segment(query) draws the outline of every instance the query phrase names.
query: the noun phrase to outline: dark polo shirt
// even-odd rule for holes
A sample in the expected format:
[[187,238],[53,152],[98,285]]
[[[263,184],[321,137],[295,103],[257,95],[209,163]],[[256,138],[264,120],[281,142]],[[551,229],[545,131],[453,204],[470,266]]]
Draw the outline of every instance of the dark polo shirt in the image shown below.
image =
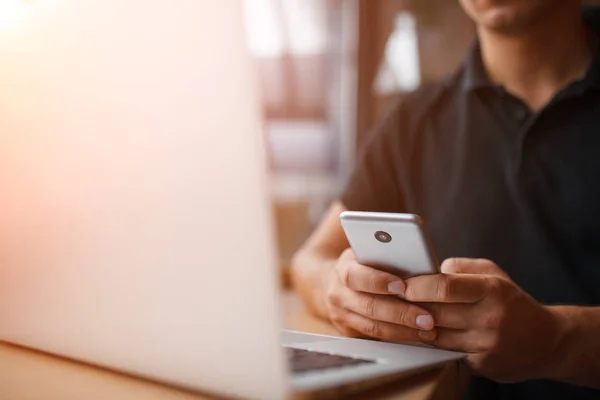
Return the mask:
[[[426,87],[402,97],[377,127],[340,200],[351,210],[416,213],[424,218],[439,258],[456,257],[486,258],[495,261],[523,289],[544,304],[600,305],[600,51],[595,57],[586,75],[564,88],[542,109],[534,113],[520,100],[490,82],[483,67],[478,47],[474,45],[460,71],[444,82]],[[599,399],[600,392],[557,382],[539,380],[513,384],[501,384],[473,377],[470,388],[471,397],[485,399]],[[584,13],[591,30],[600,33],[600,14],[594,9]]]

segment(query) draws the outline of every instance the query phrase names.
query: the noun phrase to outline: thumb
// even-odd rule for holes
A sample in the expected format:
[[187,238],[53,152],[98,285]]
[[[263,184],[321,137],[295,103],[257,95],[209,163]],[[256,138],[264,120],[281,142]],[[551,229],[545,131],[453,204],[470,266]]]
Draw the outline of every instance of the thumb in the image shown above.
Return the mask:
[[492,275],[504,278],[510,280],[510,278],[501,268],[491,261],[486,259],[455,258],[449,258],[442,263],[441,268],[442,273],[451,274],[479,274]]

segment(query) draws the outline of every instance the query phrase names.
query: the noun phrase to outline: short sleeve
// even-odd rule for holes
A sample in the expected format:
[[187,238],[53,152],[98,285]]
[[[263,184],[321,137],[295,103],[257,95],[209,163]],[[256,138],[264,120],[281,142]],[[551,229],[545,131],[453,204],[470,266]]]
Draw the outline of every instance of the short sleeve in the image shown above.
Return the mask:
[[357,164],[340,197],[340,201],[350,210],[357,211],[402,212],[404,208],[398,178],[402,163],[399,137],[403,125],[401,109],[401,102],[398,102],[375,127],[367,144],[358,160]]

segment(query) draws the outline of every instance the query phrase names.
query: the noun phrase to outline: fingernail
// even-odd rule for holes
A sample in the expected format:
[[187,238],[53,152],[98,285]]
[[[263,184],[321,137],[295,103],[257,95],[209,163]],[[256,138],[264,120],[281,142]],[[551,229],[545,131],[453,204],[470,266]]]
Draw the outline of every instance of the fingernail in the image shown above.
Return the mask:
[[421,328],[424,329],[428,330],[433,328],[434,323],[433,318],[429,315],[425,315],[421,314],[423,315],[418,315],[416,319],[416,325]]
[[390,282],[388,285],[388,292],[393,294],[402,295],[404,294],[405,289],[405,285],[403,281],[399,280],[398,281]]
[[420,331],[419,330],[418,335],[423,341],[431,341],[435,340],[436,336],[436,333],[433,331]]

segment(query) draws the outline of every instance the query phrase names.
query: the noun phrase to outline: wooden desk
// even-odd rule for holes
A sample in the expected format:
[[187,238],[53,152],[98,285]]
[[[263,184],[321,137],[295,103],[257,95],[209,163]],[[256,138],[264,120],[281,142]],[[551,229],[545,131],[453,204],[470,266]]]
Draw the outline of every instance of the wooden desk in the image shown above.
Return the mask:
[[[93,400],[107,399],[116,400],[206,400],[207,397],[177,390],[166,386],[41,353],[16,347],[0,342],[0,399],[31,400],[78,400],[82,399]],[[435,370],[377,390],[356,398],[390,400],[411,399],[442,399],[456,398],[463,379],[457,364],[451,364],[444,368]],[[287,293],[285,297],[286,315],[285,328],[325,334],[336,334],[335,330],[329,325],[312,317],[304,311],[298,299],[292,294]]]

